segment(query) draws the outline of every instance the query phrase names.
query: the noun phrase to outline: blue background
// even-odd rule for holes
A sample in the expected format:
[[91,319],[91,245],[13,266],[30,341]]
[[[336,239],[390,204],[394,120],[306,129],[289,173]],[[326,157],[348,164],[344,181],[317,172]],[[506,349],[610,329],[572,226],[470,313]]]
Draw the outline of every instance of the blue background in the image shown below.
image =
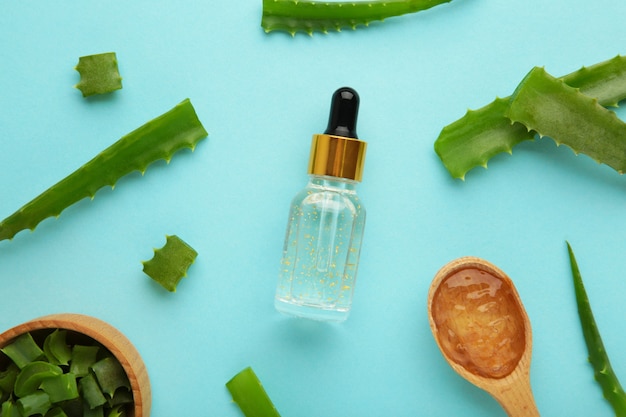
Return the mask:
[[[0,7],[0,218],[7,216],[124,135],[189,97],[210,136],[192,152],[187,150],[151,166],[143,177],[135,172],[62,213],[0,245],[0,329],[49,313],[70,312],[89,314],[107,321],[125,333],[141,352],[150,373],[153,392],[153,416],[241,416],[223,384],[247,365],[253,367],[283,417],[356,416],[505,416],[499,405],[487,394],[460,378],[445,362],[433,340],[426,315],[426,295],[433,276],[445,263],[464,255],[480,256],[499,266],[514,280],[532,322],[534,343],[531,380],[539,410],[545,416],[612,416],[594,380],[577,316],[565,243],[567,238],[575,250],[600,330],[617,374],[626,379],[624,301],[626,178],[545,138],[522,144],[490,161],[488,170],[473,169],[464,182],[452,179],[432,149],[440,130],[466,113],[510,92],[534,65],[558,76],[624,53],[626,4],[620,0],[461,0],[352,31],[314,35],[265,34],[260,25],[262,1],[2,1]],[[325,129],[331,93],[346,84],[361,93],[358,135],[369,143],[364,179],[358,190],[369,213],[353,310],[348,321],[340,325],[293,320],[274,312],[273,298],[290,200],[305,184],[310,137]],[[173,295],[143,275],[141,262],[165,243],[165,234],[177,234],[200,253]],[[78,56],[116,51],[124,88],[106,96],[84,99],[76,88]]]

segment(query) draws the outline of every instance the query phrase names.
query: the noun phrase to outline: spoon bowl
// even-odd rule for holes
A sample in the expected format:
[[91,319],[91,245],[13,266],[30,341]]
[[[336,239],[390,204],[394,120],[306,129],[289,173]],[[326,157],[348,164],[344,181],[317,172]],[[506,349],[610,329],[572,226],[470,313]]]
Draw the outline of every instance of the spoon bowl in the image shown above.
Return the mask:
[[530,367],[532,347],[532,333],[529,319],[511,279],[497,267],[482,259],[474,257],[463,257],[448,263],[435,275],[428,293],[428,311],[430,326],[435,340],[447,362],[459,374],[470,382],[491,394],[511,417],[539,417],[530,385]]

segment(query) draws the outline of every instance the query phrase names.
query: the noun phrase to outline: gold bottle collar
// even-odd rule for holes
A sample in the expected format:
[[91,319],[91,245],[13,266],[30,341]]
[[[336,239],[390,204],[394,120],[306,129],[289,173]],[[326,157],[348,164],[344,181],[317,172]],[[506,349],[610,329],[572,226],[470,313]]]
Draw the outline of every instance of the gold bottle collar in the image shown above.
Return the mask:
[[367,143],[357,139],[323,134],[318,134],[313,136],[308,169],[308,173],[314,175],[324,175],[354,180],[360,182],[362,178]]

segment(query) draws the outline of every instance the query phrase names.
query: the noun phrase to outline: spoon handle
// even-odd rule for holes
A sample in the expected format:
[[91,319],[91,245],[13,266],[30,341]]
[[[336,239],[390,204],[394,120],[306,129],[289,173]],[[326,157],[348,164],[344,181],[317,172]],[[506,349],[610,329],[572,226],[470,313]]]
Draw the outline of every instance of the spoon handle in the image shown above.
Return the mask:
[[498,392],[492,394],[504,409],[509,417],[540,417],[533,395],[529,381],[524,378],[520,379],[514,384],[502,389]]

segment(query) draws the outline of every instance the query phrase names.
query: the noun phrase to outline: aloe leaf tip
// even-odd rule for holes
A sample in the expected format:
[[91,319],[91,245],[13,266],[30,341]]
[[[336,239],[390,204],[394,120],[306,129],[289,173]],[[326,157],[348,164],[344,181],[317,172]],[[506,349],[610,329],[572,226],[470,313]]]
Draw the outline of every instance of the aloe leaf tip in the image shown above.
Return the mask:
[[592,366],[595,379],[601,387],[604,397],[612,407],[617,417],[626,417],[626,396],[616,375],[612,368],[608,355],[606,351],[594,317],[573,250],[570,244],[566,241],[567,245],[575,292],[576,300],[579,316],[584,338],[588,352],[588,359]]

